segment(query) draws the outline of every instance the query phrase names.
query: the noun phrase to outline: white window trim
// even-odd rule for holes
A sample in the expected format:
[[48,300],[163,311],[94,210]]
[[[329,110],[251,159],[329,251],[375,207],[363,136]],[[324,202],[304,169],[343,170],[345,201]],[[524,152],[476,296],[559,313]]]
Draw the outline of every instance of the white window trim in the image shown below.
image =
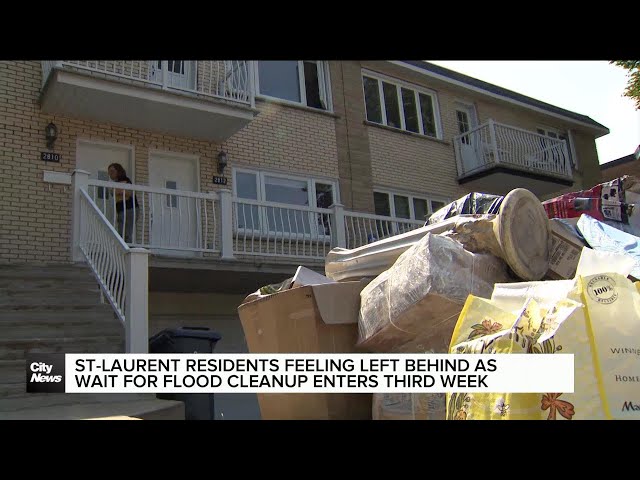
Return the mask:
[[[408,220],[417,221],[422,221],[422,219],[416,219],[413,202],[414,199],[425,200],[427,201],[427,214],[430,216],[435,212],[432,206],[433,201],[445,203],[443,204],[446,205],[450,203],[450,199],[440,196],[428,194],[422,194],[402,191],[385,188],[374,188],[372,192],[390,195],[389,196],[390,218],[399,221],[404,221]],[[408,197],[411,218],[407,219],[402,217],[397,217],[395,213],[395,202],[393,202],[391,196],[394,195]]]
[[86,138],[78,137],[76,140],[76,155],[75,164],[77,169],[79,157],[79,144],[87,144],[100,145],[119,148],[130,151],[131,167],[131,172],[127,171],[127,175],[133,184],[135,184],[136,163],[135,150],[134,145]]
[[298,80],[299,84],[301,101],[299,102],[272,96],[260,93],[259,72],[259,68],[258,61],[254,61],[254,83],[256,92],[255,97],[259,99],[296,106],[307,108],[313,111],[322,112],[334,113],[331,89],[330,72],[328,62],[319,60],[315,61],[318,67],[318,75],[320,94],[321,100],[325,101],[327,109],[321,109],[307,105],[306,98],[306,86],[304,80],[304,60],[298,60]]
[[[340,204],[339,184],[338,180],[321,177],[309,177],[287,174],[280,172],[239,167],[234,167],[232,171],[233,179],[233,195],[234,199],[242,200],[238,196],[236,174],[241,173],[251,174],[256,176],[257,187],[256,191],[259,198],[255,201],[266,204],[270,203],[265,200],[265,177],[273,177],[287,179],[296,181],[307,182],[309,205],[304,206],[291,204],[291,208],[316,208],[316,183],[323,183],[332,185],[334,192],[334,204]],[[268,232],[264,229],[238,228],[237,219],[234,222],[234,229],[240,233],[254,233],[260,235],[264,235],[275,236],[283,232],[271,231]],[[305,234],[288,234],[293,238],[297,237],[301,239],[305,238]],[[259,210],[258,213],[261,225],[262,210]],[[319,236],[319,239],[328,238],[329,236]],[[313,214],[314,213],[310,213],[310,221]]]
[[548,137],[548,133],[551,132],[556,134],[557,140],[561,136],[565,137],[565,139],[568,145],[568,151],[571,161],[571,165],[574,169],[578,169],[578,162],[574,142],[572,130],[568,129],[564,131],[555,127],[544,125],[536,125],[536,133],[539,134],[538,130],[542,130],[545,131],[545,136]]
[[[437,92],[431,89],[397,79],[366,69],[361,69],[361,80],[363,95],[365,102],[365,119],[366,117],[366,101],[363,77],[368,77],[372,79],[378,80],[379,95],[383,125],[387,127],[420,135],[430,138],[443,139],[443,131],[442,127],[439,103]],[[396,88],[399,104],[401,128],[393,127],[388,125],[382,85],[382,82],[394,85]],[[401,88],[405,88],[414,92],[415,104],[417,109],[419,128],[419,132],[414,132],[406,129],[406,123],[401,92]],[[436,135],[435,137],[425,134],[422,116],[422,108],[419,96],[420,93],[427,95],[431,98],[432,102]],[[377,122],[366,120],[377,125]]]

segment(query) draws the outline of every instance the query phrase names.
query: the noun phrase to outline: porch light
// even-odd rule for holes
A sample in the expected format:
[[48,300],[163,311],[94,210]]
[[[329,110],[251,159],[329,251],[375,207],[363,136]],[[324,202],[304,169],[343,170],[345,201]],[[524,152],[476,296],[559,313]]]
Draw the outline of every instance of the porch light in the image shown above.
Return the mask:
[[218,172],[219,174],[223,174],[224,170],[227,165],[227,154],[222,149],[217,156],[218,164]]
[[57,138],[57,128],[55,124],[51,123],[49,123],[45,129],[47,145],[47,148],[52,149]]

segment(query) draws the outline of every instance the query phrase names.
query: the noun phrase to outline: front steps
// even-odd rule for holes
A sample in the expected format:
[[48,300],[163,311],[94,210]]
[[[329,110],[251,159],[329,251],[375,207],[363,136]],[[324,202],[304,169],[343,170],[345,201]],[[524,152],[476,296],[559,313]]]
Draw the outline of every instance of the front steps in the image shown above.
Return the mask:
[[88,268],[83,265],[48,265],[2,264],[0,268],[0,419],[76,419],[125,416],[146,419],[184,419],[184,403],[159,399],[152,394],[26,394],[26,357],[28,353],[124,353],[124,327],[114,314],[110,305],[101,303],[99,287]]

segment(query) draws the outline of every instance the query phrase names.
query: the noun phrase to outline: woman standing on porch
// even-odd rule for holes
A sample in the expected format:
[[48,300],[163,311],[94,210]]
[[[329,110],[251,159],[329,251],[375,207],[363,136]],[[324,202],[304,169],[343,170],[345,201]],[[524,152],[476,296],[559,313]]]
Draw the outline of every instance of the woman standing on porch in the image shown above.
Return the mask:
[[[136,214],[135,210],[139,207],[137,199],[132,191],[128,190],[121,190],[116,193],[116,215],[117,231],[127,244],[132,243],[132,237],[136,224]],[[108,166],[108,173],[111,180],[115,182],[133,184],[127,176],[126,172],[120,163],[114,163]]]

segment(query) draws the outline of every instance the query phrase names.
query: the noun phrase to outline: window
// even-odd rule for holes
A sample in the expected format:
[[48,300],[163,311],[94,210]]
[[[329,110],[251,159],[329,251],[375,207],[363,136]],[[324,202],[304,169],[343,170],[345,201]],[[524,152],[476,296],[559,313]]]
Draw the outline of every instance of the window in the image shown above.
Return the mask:
[[[97,191],[97,198],[100,199],[109,199],[109,191],[104,188],[105,187],[99,187]],[[103,170],[99,170],[98,173],[98,180],[105,181],[111,181],[107,171]]]
[[[565,140],[568,158],[570,165],[574,164],[574,160],[572,157],[572,150],[568,135],[565,134],[556,129],[544,127],[537,128],[537,133],[553,139]],[[548,152],[547,149],[551,148],[556,143],[546,142],[543,138],[541,141],[542,146],[545,151],[544,156],[545,161],[553,160],[555,162],[564,162],[565,160],[564,155],[559,153],[558,151],[554,151]]]
[[330,97],[329,69],[327,63],[323,61],[304,61],[292,60],[290,61],[258,61],[256,71],[256,83],[260,95],[296,103],[323,110],[331,110]]
[[402,85],[395,82],[380,78],[367,73],[363,75],[363,82],[366,116],[368,121],[432,137],[439,138],[435,99],[435,94]]
[[[177,208],[178,206],[178,199],[176,195],[167,195],[166,198],[166,206],[170,208]],[[165,183],[165,188],[168,189],[177,190],[177,182],[168,180]]]
[[[333,205],[337,196],[336,183],[329,181],[294,177],[279,174],[246,170],[235,170],[234,188],[237,198],[251,200],[252,202],[238,204],[236,215],[236,228],[268,232],[307,234],[315,236],[319,233],[323,235],[331,235],[329,215],[317,212],[309,212],[307,207],[327,209]],[[282,204],[282,207],[259,205],[263,202],[268,202]],[[294,207],[304,207],[298,210]],[[293,208],[286,208],[289,204]]]
[[380,191],[374,191],[374,202],[376,215],[386,216],[401,219],[405,219],[422,221],[426,221],[430,215],[447,204],[442,200],[436,200],[429,198],[404,194],[400,193]]

